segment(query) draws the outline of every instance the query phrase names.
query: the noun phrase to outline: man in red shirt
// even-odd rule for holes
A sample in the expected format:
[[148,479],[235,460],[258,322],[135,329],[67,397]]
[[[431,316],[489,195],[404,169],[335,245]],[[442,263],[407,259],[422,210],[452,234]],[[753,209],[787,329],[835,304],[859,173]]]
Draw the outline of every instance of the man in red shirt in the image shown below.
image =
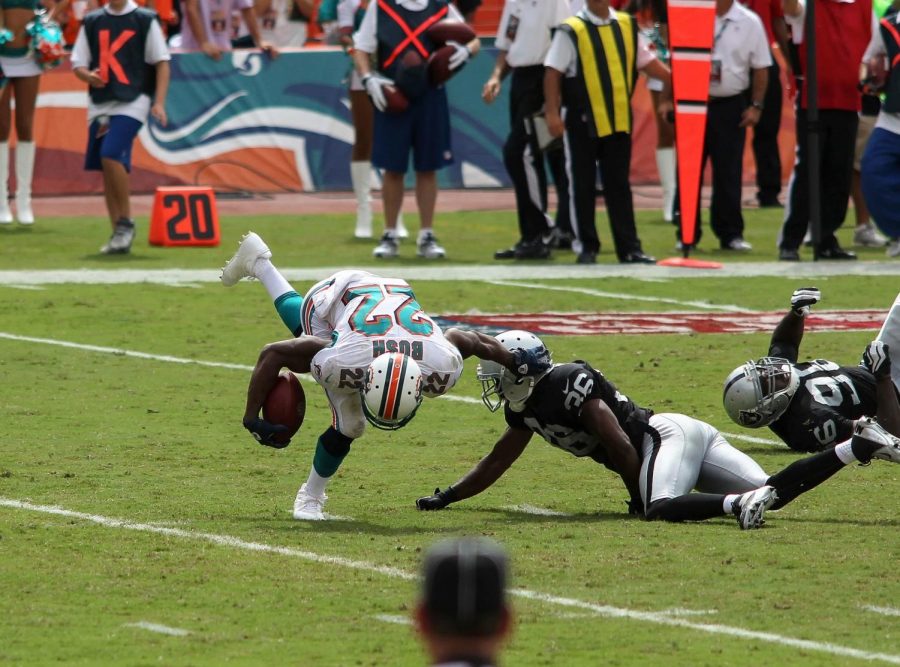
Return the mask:
[[[842,224],[848,208],[860,99],[858,88],[859,65],[871,36],[872,6],[869,0],[815,0],[816,59],[817,65],[820,153],[820,182],[811,186],[808,179],[808,146],[807,95],[808,85],[804,85],[798,98],[796,115],[797,157],[789,186],[789,200],[779,240],[779,259],[783,261],[800,261],[799,249],[809,223],[809,188],[820,197],[821,225],[818,253],[820,259],[855,260],[857,255],[841,248],[834,233]],[[783,0],[784,19],[792,28],[794,42],[797,46],[801,73],[806,71],[806,46],[804,32],[805,0]]]

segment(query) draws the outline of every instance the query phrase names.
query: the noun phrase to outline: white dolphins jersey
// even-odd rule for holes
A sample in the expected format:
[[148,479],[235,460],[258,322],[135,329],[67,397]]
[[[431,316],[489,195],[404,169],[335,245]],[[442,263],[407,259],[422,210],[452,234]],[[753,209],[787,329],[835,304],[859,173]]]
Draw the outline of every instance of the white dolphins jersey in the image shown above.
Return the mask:
[[359,391],[364,387],[367,368],[374,358],[386,352],[398,352],[408,355],[417,362],[422,372],[422,391],[427,396],[441,395],[455,385],[463,369],[463,360],[457,348],[445,339],[442,331],[421,309],[409,284],[400,279],[385,278],[362,271],[350,270],[339,272],[313,286],[304,298],[302,309],[303,330],[305,334],[333,340],[332,345],[316,354],[312,361],[312,374],[321,385],[336,391]]

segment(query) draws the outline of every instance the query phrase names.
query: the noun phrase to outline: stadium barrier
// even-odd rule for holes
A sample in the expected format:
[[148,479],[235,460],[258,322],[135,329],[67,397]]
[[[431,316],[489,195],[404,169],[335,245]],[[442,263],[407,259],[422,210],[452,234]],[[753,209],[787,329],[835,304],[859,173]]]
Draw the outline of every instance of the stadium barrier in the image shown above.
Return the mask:
[[[255,51],[235,51],[217,62],[199,53],[173,53],[167,127],[146,124],[136,140],[133,158],[132,191],[152,194],[159,186],[203,185],[219,192],[264,193],[351,190],[349,166],[353,137],[346,87],[350,59],[339,49],[318,48],[286,52],[274,61]],[[439,172],[441,188],[508,188],[509,180],[502,159],[502,146],[508,131],[508,80],[497,102],[486,106],[479,97],[497,53],[488,47],[448,83],[456,164]],[[99,173],[83,171],[83,155],[87,137],[87,87],[74,77],[67,64],[43,75],[34,130],[38,148],[34,191],[36,195],[70,195],[103,192]],[[635,135],[632,174],[634,183],[658,183],[655,162],[656,129],[642,76],[634,95]],[[784,127],[782,150],[786,172],[793,162],[793,114]],[[745,181],[753,179],[752,160],[747,156]]]

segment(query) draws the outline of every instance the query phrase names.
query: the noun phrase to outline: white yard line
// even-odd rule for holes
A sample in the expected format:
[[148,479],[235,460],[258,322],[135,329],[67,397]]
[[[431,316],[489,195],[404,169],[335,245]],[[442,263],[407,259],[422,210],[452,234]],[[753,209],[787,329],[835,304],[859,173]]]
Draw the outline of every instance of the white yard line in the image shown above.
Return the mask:
[[132,627],[170,636],[186,636],[192,634],[187,630],[144,621],[137,622],[123,624],[123,627]]
[[486,280],[490,284],[502,286],[576,293],[602,298],[640,302],[661,303],[674,305],[682,307],[692,307],[707,310],[748,313],[755,312],[736,305],[724,304],[712,304],[706,301],[688,301],[661,297],[643,296],[618,292],[608,292],[594,289],[571,286],[561,286],[506,280]]
[[398,615],[382,614],[378,614],[374,616],[375,619],[386,623],[402,625],[411,625],[412,621],[409,617]]
[[563,512],[539,507],[528,504],[519,504],[521,505],[505,506],[501,509],[528,514],[542,516],[552,516],[567,517],[572,515]]
[[[519,588],[508,591],[514,596],[570,609],[580,609],[606,618],[625,619],[693,630],[706,633],[753,640],[838,656],[900,665],[900,655],[866,651],[831,643],[800,639],[774,633],[755,631],[727,625],[699,623],[675,617],[665,612],[646,612],[600,604]],[[69,510],[54,506],[39,505],[28,502],[0,497],[0,506],[87,521],[109,528],[118,528],[206,542],[229,548],[296,558],[312,562],[369,572],[407,581],[419,581],[419,576],[400,569],[342,557],[325,555],[293,548],[246,541],[233,536],[162,527],[144,523]]]
[[860,607],[865,610],[868,611],[887,616],[900,616],[900,608],[889,607],[885,607],[869,605],[861,605]]
[[[572,264],[474,265],[439,265],[392,267],[391,272],[394,277],[417,281],[530,280],[538,275],[543,279],[558,279],[579,278],[595,280],[612,277],[652,279],[719,277],[740,278],[763,276],[784,277],[794,282],[802,278],[854,275],[877,276],[900,276],[900,262],[893,260],[880,261],[838,262],[751,262],[725,263],[721,269],[691,269],[650,265],[601,264],[586,266]],[[66,269],[62,270],[0,270],[0,286],[62,284],[199,284],[219,282],[220,269]],[[348,267],[289,268],[281,266],[278,270],[290,281],[315,282]],[[356,268],[378,274],[384,272],[384,265]]]

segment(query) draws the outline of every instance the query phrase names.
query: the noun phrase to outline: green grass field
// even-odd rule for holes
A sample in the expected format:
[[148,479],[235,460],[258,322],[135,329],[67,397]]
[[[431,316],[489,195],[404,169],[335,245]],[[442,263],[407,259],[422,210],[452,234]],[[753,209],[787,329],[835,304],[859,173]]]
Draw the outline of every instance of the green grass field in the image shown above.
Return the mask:
[[[353,241],[350,216],[224,218],[219,248],[148,248],[145,219],[131,257],[105,257],[95,252],[109,232],[98,216],[42,220],[32,229],[0,229],[0,415],[0,665],[423,665],[427,660],[408,623],[422,551],[438,538],[461,534],[488,535],[507,546],[513,562],[512,598],[517,622],[503,665],[827,665],[900,664],[900,465],[853,466],[777,513],[758,531],[740,531],[732,518],[697,524],[648,523],[626,516],[626,490],[614,475],[592,462],[578,460],[536,439],[507,475],[487,492],[440,513],[419,513],[413,500],[455,481],[489,450],[504,424],[481,405],[472,362],[452,398],[427,401],[409,427],[392,434],[371,430],[357,442],[330,487],[327,512],[343,518],[311,525],[291,520],[290,506],[310,467],[315,438],[331,420],[322,390],[306,381],[307,420],[289,448],[279,451],[257,446],[240,424],[250,367],[263,344],[287,336],[260,284],[242,284],[227,290],[214,280],[243,231],[253,228],[269,242],[279,266],[290,271],[376,265],[384,275],[420,267],[408,243],[401,260],[374,265],[370,242]],[[690,274],[685,278],[603,277],[586,269],[580,277],[542,278],[542,268],[573,264],[571,252],[532,265],[529,282],[560,288],[554,291],[494,284],[482,278],[492,252],[514,240],[513,214],[474,212],[440,216],[437,229],[451,259],[429,267],[469,267],[463,280],[409,280],[427,313],[713,311],[736,305],[755,311],[783,311],[794,287],[815,283],[824,293],[821,309],[888,308],[898,292],[900,268],[820,277],[811,263],[756,278]],[[740,437],[732,441],[772,472],[797,459],[768,432],[748,431],[730,423],[721,406],[721,381],[734,366],[766,352],[769,334],[545,336],[557,361],[583,357],[604,371],[625,394],[659,411],[686,412]],[[747,211],[747,238],[757,250],[740,258],[709,249],[696,256],[735,264],[773,261],[778,213]],[[874,331],[808,333],[802,354],[855,364]],[[648,253],[672,255],[673,229],[645,211],[638,226]],[[166,285],[150,275],[161,269],[206,269]],[[58,268],[102,270],[82,279],[47,280]],[[602,264],[613,264],[607,226],[601,214]],[[883,249],[861,250],[863,261],[885,260]],[[293,280],[302,293],[313,281]]]

